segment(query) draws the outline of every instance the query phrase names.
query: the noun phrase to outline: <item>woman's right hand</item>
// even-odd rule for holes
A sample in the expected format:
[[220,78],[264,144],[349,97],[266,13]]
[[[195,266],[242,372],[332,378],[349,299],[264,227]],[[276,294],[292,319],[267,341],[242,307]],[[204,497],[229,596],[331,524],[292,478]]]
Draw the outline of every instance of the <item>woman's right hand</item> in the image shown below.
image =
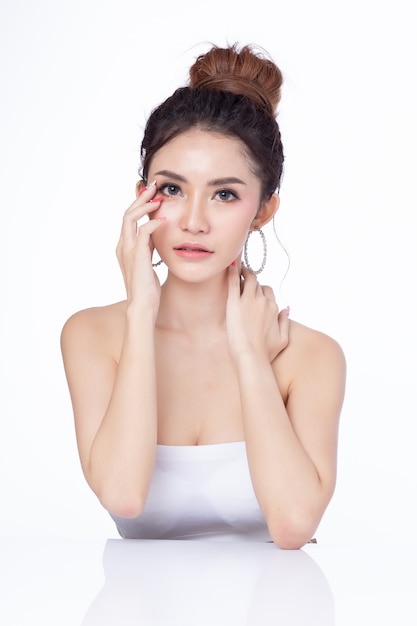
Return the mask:
[[152,182],[148,187],[144,187],[124,215],[120,237],[117,245],[116,252],[125,284],[128,304],[140,303],[148,309],[152,307],[155,317],[158,311],[160,295],[160,283],[157,275],[152,266],[152,255],[154,248],[151,235],[163,222],[166,218],[151,219],[143,225],[138,226],[137,222],[146,215],[159,209],[163,198],[160,196],[155,198],[156,182]]

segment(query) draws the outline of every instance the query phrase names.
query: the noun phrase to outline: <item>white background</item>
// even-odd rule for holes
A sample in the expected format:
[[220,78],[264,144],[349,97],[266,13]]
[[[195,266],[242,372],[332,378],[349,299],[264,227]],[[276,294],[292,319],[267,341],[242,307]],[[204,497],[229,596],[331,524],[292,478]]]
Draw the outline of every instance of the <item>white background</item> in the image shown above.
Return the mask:
[[332,335],[344,347],[348,365],[347,394],[340,427],[339,477],[336,493],[316,536],[324,543],[414,542],[417,523],[417,465],[415,449],[416,301],[416,153],[417,131],[416,70],[417,50],[412,1],[366,0],[261,0],[243,4],[241,0],[211,0],[205,4],[182,0],[145,3],[138,0],[0,0],[0,251],[1,257],[0,536],[117,537],[113,524],[85,482],[79,466],[70,403],[58,345],[63,322],[76,310],[124,298],[123,286],[114,252],[124,211],[133,199],[143,125],[151,109],[187,80],[187,69],[208,44],[255,43],[265,48],[281,67],[285,79],[279,116],[286,156],[277,231],[290,256],[292,267],[281,286],[287,261],[268,226],[269,261],[261,280],[274,286],[282,306],[290,305],[292,318]]

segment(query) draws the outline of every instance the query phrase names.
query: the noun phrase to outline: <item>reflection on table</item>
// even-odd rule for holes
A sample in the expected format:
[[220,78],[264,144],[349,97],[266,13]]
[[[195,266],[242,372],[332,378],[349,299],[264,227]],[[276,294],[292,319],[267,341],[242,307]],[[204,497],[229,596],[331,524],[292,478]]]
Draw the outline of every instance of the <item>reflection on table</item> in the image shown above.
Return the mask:
[[106,542],[103,557],[105,584],[87,611],[81,626],[133,625],[154,626],[230,626],[282,624],[286,626],[335,626],[333,595],[325,576],[314,560],[305,551],[282,551],[272,544],[239,542],[173,541],[135,541],[114,539]]

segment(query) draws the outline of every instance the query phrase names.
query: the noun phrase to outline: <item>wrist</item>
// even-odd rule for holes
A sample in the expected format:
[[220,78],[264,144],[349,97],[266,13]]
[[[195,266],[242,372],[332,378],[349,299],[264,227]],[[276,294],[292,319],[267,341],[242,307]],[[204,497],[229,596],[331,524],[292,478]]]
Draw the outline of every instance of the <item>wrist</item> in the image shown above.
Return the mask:
[[139,329],[144,328],[149,329],[149,327],[154,328],[156,323],[157,313],[151,306],[146,306],[142,303],[128,302],[126,306],[126,322],[128,327],[137,328]]
[[257,368],[270,367],[271,365],[267,354],[263,352],[258,352],[252,349],[248,349],[246,350],[242,350],[234,356],[233,360],[236,368],[238,372],[243,372],[249,369]]

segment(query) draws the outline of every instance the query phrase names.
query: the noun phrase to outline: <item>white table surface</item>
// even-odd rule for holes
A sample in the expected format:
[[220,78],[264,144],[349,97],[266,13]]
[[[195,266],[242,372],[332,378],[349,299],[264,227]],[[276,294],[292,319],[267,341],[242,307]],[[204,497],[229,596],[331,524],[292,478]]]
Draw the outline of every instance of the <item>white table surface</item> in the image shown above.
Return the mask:
[[370,546],[310,544],[298,551],[281,551],[272,544],[201,541],[148,541],[72,539],[36,539],[0,538],[0,623],[4,626],[131,626],[265,626],[272,625],[295,626],[362,626],[381,625],[417,626],[417,545],[376,545]]

